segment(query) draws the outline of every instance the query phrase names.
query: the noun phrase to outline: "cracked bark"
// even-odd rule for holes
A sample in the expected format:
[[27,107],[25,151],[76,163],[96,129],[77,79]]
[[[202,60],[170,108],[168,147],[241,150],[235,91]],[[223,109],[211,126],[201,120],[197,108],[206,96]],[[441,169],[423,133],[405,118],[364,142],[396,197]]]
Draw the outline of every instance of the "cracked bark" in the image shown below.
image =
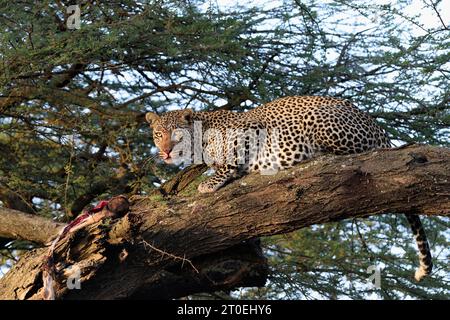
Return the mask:
[[[272,176],[252,174],[232,183],[214,194],[202,195],[187,192],[164,198],[151,196],[133,199],[130,211],[123,219],[96,224],[76,233],[56,248],[57,261],[81,267],[81,290],[68,290],[64,284],[65,276],[60,276],[57,294],[61,299],[121,299],[144,298],[174,298],[189,294],[252,285],[263,285],[267,271],[264,258],[250,240],[263,236],[290,232],[307,226],[345,219],[386,213],[397,214],[412,212],[424,215],[450,216],[450,149],[413,144],[399,149],[373,151],[365,154],[345,156],[323,156]],[[42,284],[40,278],[45,249],[37,249],[25,254],[20,260],[0,281],[0,299],[40,299]],[[244,261],[233,270],[231,261]],[[242,256],[238,255],[240,245],[244,247]],[[253,246],[253,256],[247,246]],[[228,273],[222,270],[229,265]],[[222,272],[215,272],[214,265]]]

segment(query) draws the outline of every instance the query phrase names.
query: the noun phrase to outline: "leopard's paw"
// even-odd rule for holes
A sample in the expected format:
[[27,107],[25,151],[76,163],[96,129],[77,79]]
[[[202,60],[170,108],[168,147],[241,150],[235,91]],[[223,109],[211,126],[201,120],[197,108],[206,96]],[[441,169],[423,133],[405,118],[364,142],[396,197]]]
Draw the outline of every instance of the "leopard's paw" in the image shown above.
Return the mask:
[[200,185],[198,187],[198,191],[201,193],[209,193],[217,191],[219,188],[219,187],[212,185],[207,181],[200,183]]

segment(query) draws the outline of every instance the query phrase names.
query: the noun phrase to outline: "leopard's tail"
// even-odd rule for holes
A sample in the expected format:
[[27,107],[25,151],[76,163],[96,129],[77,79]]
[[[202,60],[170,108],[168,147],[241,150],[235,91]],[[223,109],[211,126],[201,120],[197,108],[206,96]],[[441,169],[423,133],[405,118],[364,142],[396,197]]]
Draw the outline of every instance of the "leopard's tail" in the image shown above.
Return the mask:
[[418,247],[419,253],[419,260],[420,264],[419,268],[415,271],[415,279],[418,281],[422,280],[423,278],[431,273],[433,265],[432,262],[432,258],[429,245],[426,234],[421,221],[418,215],[414,214],[405,214],[406,217],[410,225],[414,235]]

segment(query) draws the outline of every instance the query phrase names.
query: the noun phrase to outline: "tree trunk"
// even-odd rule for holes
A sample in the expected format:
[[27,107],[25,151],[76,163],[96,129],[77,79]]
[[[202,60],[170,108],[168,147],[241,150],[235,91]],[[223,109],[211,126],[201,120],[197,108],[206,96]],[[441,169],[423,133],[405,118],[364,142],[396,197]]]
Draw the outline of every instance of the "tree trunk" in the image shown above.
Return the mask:
[[[450,149],[429,146],[414,145],[396,149],[372,151],[364,154],[344,156],[322,156],[271,176],[252,174],[232,183],[216,193],[203,195],[194,192],[194,185],[176,196],[166,197],[152,195],[133,199],[129,214],[119,220],[99,223],[77,232],[57,246],[55,257],[62,270],[58,276],[57,297],[64,299],[174,298],[194,293],[229,289],[241,286],[260,286],[264,284],[268,267],[254,238],[289,232],[315,224],[385,213],[398,214],[413,212],[418,214],[448,216],[450,212]],[[20,260],[0,281],[0,299],[41,299],[41,268],[46,250],[42,248],[26,253]],[[81,269],[81,290],[69,290],[64,282],[71,264]]]

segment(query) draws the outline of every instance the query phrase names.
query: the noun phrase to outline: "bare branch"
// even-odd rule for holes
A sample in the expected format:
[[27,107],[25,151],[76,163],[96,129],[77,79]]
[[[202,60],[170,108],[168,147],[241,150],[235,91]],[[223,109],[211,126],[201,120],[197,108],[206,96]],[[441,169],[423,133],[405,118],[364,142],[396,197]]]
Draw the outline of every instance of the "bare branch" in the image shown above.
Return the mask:
[[16,210],[0,207],[0,238],[17,239],[22,239],[32,241],[41,244],[46,244],[52,236],[56,235],[60,228],[64,226],[64,224],[55,222],[49,219],[35,215],[24,213]]

